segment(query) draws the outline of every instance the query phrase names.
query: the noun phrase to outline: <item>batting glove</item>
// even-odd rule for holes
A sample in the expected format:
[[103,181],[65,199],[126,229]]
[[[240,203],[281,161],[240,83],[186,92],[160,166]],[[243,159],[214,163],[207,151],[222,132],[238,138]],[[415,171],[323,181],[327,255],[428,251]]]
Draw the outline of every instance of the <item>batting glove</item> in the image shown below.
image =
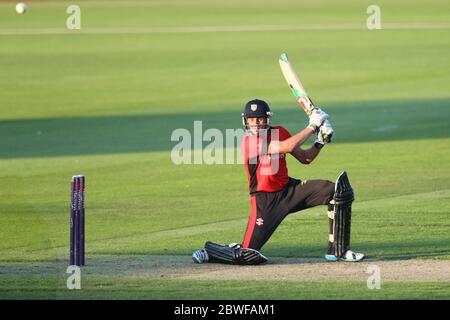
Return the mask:
[[328,114],[326,113],[322,110],[318,108],[315,108],[312,113],[309,117],[309,123],[308,127],[313,129],[315,133],[316,132],[319,132],[319,128],[321,127],[324,122],[324,121],[328,119]]
[[[324,145],[330,143],[334,135],[334,130],[332,127],[331,123],[328,119],[326,120],[325,120],[320,128],[315,141],[315,145],[320,149]],[[321,146],[318,145],[320,144]]]

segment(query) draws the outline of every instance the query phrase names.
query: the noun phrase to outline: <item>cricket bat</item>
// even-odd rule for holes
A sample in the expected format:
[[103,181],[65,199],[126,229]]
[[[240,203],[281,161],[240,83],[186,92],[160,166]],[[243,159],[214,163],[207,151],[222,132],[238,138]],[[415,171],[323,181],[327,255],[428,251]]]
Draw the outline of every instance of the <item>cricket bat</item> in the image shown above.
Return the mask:
[[302,84],[291,63],[289,62],[287,54],[284,53],[280,56],[279,61],[280,67],[284,77],[288,84],[294,96],[302,108],[308,116],[311,114],[315,107],[313,103],[307,94]]
[[[284,53],[280,56],[279,61],[280,67],[285,79],[287,82],[294,96],[306,114],[310,116],[315,108],[314,104],[306,92],[299,78],[292,65],[289,61],[286,53]],[[333,131],[328,133],[321,133],[324,141],[331,142],[334,133]],[[328,119],[326,119],[323,124],[327,127],[331,128],[331,125]]]

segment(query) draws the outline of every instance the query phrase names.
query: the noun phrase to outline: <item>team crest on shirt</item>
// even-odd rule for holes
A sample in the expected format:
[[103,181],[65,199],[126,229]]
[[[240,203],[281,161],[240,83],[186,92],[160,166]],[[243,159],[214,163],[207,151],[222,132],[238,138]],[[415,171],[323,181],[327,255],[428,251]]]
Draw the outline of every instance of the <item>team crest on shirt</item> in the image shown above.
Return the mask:
[[256,224],[259,226],[263,225],[264,220],[261,218],[259,218],[256,220]]

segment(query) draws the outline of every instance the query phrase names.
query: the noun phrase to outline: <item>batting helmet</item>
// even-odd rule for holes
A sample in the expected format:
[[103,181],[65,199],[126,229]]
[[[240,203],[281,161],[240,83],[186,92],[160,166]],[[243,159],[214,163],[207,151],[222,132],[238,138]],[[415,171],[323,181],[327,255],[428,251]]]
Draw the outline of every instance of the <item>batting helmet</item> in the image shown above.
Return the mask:
[[269,106],[267,102],[258,99],[254,99],[246,103],[242,116],[243,125],[244,125],[248,130],[246,118],[251,118],[266,117],[267,119],[267,125],[270,125],[271,117],[272,117],[272,113]]

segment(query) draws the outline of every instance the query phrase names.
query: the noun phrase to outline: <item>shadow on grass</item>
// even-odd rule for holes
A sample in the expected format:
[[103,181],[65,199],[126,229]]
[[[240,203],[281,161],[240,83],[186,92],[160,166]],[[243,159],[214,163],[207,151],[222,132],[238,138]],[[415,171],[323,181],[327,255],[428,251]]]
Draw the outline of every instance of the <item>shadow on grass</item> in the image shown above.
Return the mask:
[[[28,120],[8,120],[0,121],[0,158],[9,159],[16,158],[90,155],[171,150],[179,142],[170,140],[172,131],[178,128],[186,128],[193,134],[193,120],[203,120],[203,132],[209,128],[217,128],[221,130],[241,128],[240,112],[231,111],[228,112],[149,115],[98,116],[94,117],[60,118]],[[329,114],[336,130],[335,143],[402,140],[450,137],[450,99],[438,99],[419,101],[397,101],[355,102],[339,105],[331,105],[324,107]],[[305,127],[308,118],[298,109],[281,109],[273,106],[275,125],[282,124],[293,133]],[[205,146],[210,142],[204,142]]]

